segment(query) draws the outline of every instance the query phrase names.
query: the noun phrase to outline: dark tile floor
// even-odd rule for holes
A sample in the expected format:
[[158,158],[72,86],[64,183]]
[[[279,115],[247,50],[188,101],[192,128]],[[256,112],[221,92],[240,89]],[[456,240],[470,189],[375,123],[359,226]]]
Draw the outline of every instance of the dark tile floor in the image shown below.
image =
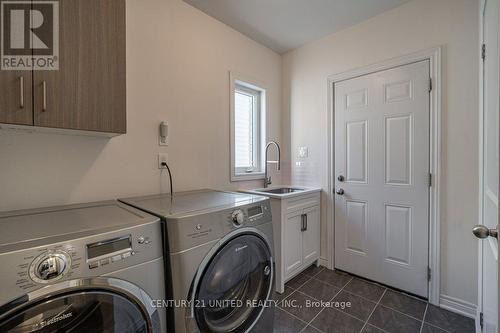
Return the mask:
[[[474,320],[451,312],[429,304],[422,300],[365,280],[337,271],[332,271],[321,267],[311,266],[286,284],[284,293],[280,295],[276,293],[275,298],[280,302],[275,310],[274,333],[355,333],[359,332],[368,333],[441,333],[445,332],[458,333],[475,332]],[[348,301],[351,306],[347,306]]]

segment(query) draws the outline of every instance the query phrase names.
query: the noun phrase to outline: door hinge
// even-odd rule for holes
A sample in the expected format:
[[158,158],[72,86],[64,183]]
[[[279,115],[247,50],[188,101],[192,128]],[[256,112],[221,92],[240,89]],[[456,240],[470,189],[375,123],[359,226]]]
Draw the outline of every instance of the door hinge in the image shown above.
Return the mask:
[[485,60],[486,56],[486,45],[483,43],[481,47],[481,57],[483,61]]
[[431,92],[433,88],[432,79],[433,78],[429,78],[429,90],[427,91]]
[[482,312],[481,311],[479,320],[480,322],[480,327],[483,328],[484,326],[484,316]]
[[432,173],[429,173],[428,178],[428,186],[431,187],[432,187]]
[[431,268],[429,266],[427,269],[427,277],[428,281],[430,281],[432,276],[431,272]]

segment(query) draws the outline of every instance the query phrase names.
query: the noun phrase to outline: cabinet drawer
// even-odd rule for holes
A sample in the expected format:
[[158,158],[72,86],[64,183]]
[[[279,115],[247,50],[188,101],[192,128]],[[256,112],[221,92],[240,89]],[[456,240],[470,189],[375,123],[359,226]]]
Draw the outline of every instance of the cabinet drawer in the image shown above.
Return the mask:
[[320,205],[320,192],[316,192],[318,193],[307,194],[303,196],[300,196],[284,200],[282,204],[284,209],[285,213],[290,213],[308,208],[313,206]]

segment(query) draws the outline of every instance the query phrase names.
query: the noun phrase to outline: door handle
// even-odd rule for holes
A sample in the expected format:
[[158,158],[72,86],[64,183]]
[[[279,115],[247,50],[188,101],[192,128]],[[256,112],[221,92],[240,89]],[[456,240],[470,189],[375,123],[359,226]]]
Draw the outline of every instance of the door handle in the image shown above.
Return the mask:
[[43,81],[42,84],[43,95],[42,106],[42,112],[48,111],[47,110],[47,85],[46,81]]
[[345,179],[343,175],[339,175],[337,178],[338,181],[343,182]]
[[498,226],[494,229],[490,229],[483,225],[477,225],[473,227],[472,231],[475,236],[480,239],[484,239],[490,236],[498,239]]
[[24,107],[24,78],[25,77],[21,76],[19,78],[19,84],[20,98],[19,105],[22,110]]
[[344,190],[341,188],[340,188],[336,190],[336,194],[340,195],[344,195]]

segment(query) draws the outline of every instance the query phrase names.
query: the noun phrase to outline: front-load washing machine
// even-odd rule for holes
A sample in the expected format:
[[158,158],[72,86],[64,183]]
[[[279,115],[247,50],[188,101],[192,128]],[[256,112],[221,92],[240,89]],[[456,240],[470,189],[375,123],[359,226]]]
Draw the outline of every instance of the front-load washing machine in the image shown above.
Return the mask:
[[123,333],[166,332],[166,310],[155,306],[164,299],[164,267],[160,219],[154,216],[115,201],[12,212],[0,213],[0,332],[118,332]]
[[272,301],[274,280],[272,219],[269,198],[246,194],[208,190],[175,193],[173,197],[167,194],[119,200],[162,218],[165,224],[168,253],[166,253],[171,278],[168,297],[171,301],[166,307],[175,324],[175,333],[196,332],[211,333],[242,332],[272,332],[274,313]]

